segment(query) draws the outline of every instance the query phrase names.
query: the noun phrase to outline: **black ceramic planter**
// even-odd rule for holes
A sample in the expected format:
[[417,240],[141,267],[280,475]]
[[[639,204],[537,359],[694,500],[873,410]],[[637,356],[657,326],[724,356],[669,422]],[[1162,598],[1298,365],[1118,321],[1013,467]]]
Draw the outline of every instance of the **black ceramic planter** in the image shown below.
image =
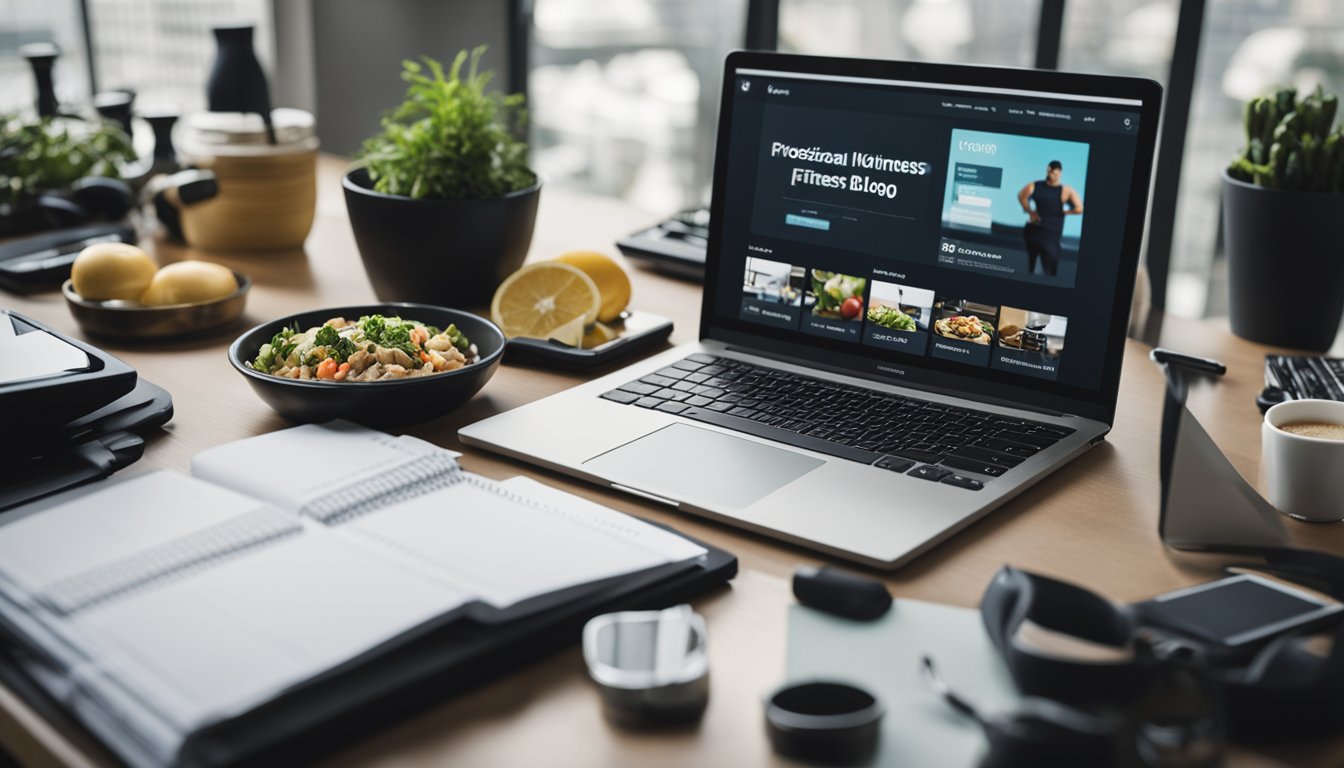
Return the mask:
[[1324,352],[1332,345],[1344,310],[1344,195],[1268,189],[1224,176],[1224,231],[1229,273],[1229,308],[1232,331],[1242,338],[1269,345]]
[[372,191],[366,171],[358,168],[344,176],[343,184],[347,208],[360,255],[377,297],[384,301],[408,301],[450,306],[481,308],[488,305],[496,287],[523,263],[531,243],[540,192],[540,184],[496,199],[461,200],[415,199]]

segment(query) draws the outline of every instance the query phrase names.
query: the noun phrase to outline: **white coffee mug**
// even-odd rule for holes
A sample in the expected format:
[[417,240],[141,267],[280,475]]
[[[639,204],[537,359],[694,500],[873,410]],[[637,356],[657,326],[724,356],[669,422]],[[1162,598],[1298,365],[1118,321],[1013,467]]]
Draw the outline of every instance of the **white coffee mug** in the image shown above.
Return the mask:
[[1262,463],[1266,475],[1269,501],[1279,510],[1295,518],[1316,523],[1344,520],[1344,440],[1310,437],[1285,431],[1281,427],[1289,423],[1320,422],[1344,425],[1344,402],[1327,400],[1297,400],[1276,404],[1266,412],[1262,429]]

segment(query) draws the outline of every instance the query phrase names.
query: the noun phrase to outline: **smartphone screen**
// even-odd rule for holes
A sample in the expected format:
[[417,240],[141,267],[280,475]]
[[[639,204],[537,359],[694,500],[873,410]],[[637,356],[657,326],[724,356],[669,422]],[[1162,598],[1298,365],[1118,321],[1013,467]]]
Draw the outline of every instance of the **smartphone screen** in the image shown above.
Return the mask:
[[65,341],[44,331],[20,332],[9,315],[0,312],[0,360],[5,361],[0,367],[0,384],[29,379],[46,377],[67,372],[87,370],[91,365],[86,353]]
[[1238,646],[1264,639],[1284,631],[1327,619],[1344,610],[1340,604],[1326,602],[1307,593],[1252,575],[1239,575],[1215,582],[1162,595],[1144,604],[1146,613],[1156,623],[1228,646]]

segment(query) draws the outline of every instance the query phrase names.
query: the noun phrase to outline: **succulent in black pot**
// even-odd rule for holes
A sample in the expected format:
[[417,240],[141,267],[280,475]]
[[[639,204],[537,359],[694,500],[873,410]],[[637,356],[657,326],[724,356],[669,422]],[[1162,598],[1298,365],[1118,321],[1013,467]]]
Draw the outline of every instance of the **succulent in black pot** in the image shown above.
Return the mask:
[[1247,146],[1235,157],[1223,177],[1224,233],[1229,273],[1229,306],[1232,331],[1247,340],[1278,346],[1324,351],[1332,345],[1344,311],[1344,174],[1344,127],[1333,128],[1339,98],[1319,88],[1301,100],[1294,89],[1283,89],[1274,94],[1249,101],[1244,108]]

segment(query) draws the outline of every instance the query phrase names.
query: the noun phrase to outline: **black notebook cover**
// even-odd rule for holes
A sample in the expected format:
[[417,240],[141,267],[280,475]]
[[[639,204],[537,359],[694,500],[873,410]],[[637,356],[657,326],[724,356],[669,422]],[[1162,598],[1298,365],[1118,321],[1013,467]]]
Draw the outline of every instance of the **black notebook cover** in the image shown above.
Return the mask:
[[[737,572],[736,556],[698,541],[709,553],[695,565],[671,564],[610,581],[595,591],[583,588],[542,597],[556,605],[510,621],[505,615],[488,622],[461,618],[438,625],[431,624],[314,679],[241,716],[217,723],[190,736],[184,745],[178,761],[185,766],[282,765],[307,763],[364,739],[446,701],[579,642],[583,625],[593,616],[612,611],[663,608],[686,601],[733,578]],[[87,731],[17,665],[12,641],[0,648],[0,680],[46,718]]]

